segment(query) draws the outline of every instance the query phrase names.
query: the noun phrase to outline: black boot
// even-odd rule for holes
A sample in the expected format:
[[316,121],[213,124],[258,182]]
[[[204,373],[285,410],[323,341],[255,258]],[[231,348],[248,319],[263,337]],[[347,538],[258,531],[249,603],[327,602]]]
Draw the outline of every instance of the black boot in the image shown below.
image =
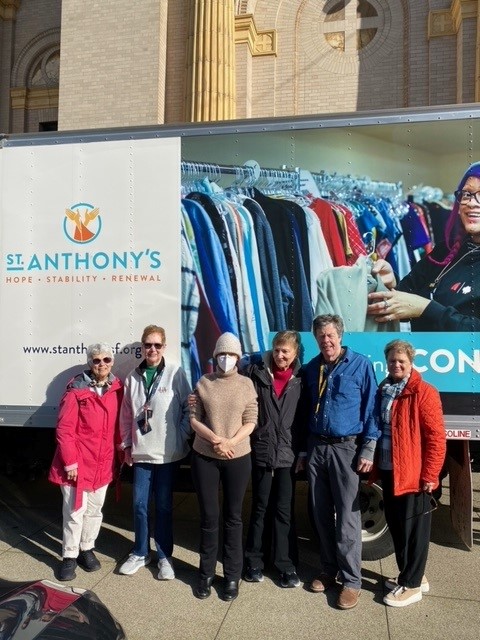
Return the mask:
[[211,586],[213,582],[214,576],[206,578],[200,578],[197,585],[194,589],[194,596],[200,599],[204,599],[208,598],[211,594]]
[[73,580],[76,576],[75,570],[77,566],[77,562],[75,558],[63,558],[58,568],[57,575],[57,579],[61,581],[68,581]]
[[238,580],[230,580],[224,579],[223,599],[226,601],[231,601],[237,598],[238,596],[239,585]]

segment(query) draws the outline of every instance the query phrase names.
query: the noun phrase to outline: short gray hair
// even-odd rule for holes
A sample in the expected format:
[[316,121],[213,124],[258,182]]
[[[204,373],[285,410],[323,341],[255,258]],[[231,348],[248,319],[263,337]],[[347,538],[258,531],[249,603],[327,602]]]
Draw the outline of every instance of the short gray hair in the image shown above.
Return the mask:
[[343,337],[344,329],[344,324],[343,320],[339,315],[335,314],[324,314],[316,317],[313,322],[312,333],[316,336],[317,331],[322,328],[331,323],[336,329],[340,339]]
[[112,363],[114,360],[114,353],[109,343],[102,342],[92,344],[87,347],[87,365],[92,366],[93,362],[93,358],[101,354],[106,354],[112,358]]

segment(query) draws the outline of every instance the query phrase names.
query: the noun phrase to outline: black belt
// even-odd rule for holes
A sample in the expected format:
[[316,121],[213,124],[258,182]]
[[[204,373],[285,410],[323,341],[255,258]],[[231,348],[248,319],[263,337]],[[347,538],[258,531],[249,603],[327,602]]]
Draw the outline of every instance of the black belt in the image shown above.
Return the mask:
[[341,437],[331,437],[313,433],[316,440],[323,444],[335,444],[353,441],[357,441],[358,435],[349,436]]

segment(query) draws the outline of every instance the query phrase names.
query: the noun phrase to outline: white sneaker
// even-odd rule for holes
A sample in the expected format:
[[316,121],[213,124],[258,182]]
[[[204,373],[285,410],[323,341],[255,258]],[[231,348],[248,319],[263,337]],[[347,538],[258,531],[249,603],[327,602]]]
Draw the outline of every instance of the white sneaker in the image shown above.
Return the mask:
[[149,556],[144,557],[135,555],[136,554],[130,554],[128,558],[122,565],[119,570],[119,573],[125,575],[132,575],[137,572],[141,568],[147,566],[151,561],[151,557]]
[[[398,578],[389,578],[384,582],[386,589],[393,590],[400,585],[398,585]],[[423,595],[429,592],[429,583],[427,577],[424,575],[421,582],[421,591]]]
[[404,607],[419,601],[422,599],[422,592],[420,587],[416,588],[408,588],[398,585],[395,589],[386,595],[383,599],[383,601],[386,605],[396,607]]
[[158,570],[159,568],[158,577],[159,580],[171,580],[175,578],[175,575],[172,562],[172,558],[162,558],[164,559],[159,559],[158,564]]

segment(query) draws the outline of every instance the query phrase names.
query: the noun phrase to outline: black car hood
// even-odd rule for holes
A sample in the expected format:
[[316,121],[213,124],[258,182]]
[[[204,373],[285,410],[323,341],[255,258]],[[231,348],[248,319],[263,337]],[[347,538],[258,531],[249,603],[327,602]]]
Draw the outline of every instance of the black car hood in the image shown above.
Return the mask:
[[17,583],[0,579],[0,640],[122,640],[126,638],[122,628],[106,607],[92,591],[61,585],[45,580]]

